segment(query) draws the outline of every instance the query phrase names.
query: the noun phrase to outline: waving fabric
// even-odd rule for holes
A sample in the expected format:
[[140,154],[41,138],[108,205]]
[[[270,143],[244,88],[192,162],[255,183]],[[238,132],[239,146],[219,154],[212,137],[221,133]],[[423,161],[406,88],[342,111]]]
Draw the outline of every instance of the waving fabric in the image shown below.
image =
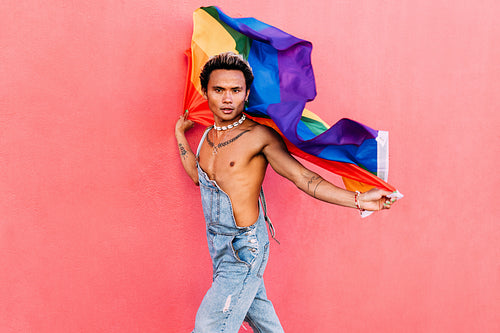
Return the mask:
[[193,13],[194,25],[191,49],[186,52],[189,60],[184,106],[189,112],[190,119],[204,125],[213,124],[213,116],[202,94],[199,76],[202,67],[209,57],[223,52],[230,51],[240,54],[250,63],[255,76],[247,106],[246,113],[256,121],[274,128],[282,135],[290,152],[295,155],[343,177],[344,183],[348,189],[364,191],[376,187],[393,191],[396,189],[386,182],[388,174],[388,132],[379,131],[349,119],[342,119],[330,127],[316,115],[305,108],[306,103],[316,97],[316,88],[311,59],[312,44],[253,18],[232,18],[226,15],[217,7],[201,7]]

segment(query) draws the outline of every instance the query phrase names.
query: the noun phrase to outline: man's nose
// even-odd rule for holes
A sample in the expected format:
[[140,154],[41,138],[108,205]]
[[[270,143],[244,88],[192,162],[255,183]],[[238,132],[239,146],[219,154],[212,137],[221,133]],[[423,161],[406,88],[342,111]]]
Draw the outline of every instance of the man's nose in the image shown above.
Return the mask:
[[224,91],[223,98],[223,102],[230,103],[232,102],[232,95],[230,91],[226,91],[225,93]]

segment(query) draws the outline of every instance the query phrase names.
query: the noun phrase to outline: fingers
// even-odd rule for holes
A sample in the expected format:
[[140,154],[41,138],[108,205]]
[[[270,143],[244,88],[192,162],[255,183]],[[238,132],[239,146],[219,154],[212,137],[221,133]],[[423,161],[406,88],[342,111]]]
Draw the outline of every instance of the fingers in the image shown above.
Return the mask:
[[188,110],[184,110],[186,111],[181,115],[179,117],[179,121],[182,120],[192,126],[193,124],[194,126],[194,122],[193,121],[188,119],[189,113],[189,111]]
[[393,199],[385,197],[385,203],[384,201],[382,209],[390,209],[392,204],[396,201],[396,198],[391,198]]
[[362,208],[367,210],[374,211],[389,209],[393,206],[391,205],[403,196],[397,191],[393,192],[375,188],[372,189],[363,193],[359,197],[360,202]]
[[391,208],[391,204],[392,204],[391,200],[386,200],[383,204],[382,209],[389,209]]
[[387,197],[392,193],[393,193],[393,192],[385,190],[381,190],[382,194],[381,192],[382,196]]
[[388,196],[393,192],[376,188],[374,188],[365,193],[367,199],[376,200],[383,198],[388,198]]
[[188,109],[187,111],[186,109],[183,114],[179,116],[179,117],[175,125],[175,130],[184,132],[194,127],[195,123],[192,120],[188,119],[189,113]]

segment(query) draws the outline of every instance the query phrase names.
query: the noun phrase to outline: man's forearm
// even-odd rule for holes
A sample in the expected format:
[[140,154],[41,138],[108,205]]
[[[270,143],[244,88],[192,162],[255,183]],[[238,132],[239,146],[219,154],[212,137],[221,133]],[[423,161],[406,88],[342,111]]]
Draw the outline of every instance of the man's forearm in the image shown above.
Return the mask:
[[308,194],[320,200],[334,204],[347,207],[356,208],[362,210],[377,211],[383,209],[389,209],[396,199],[390,197],[391,191],[374,188],[366,192],[356,195],[356,192],[349,191],[336,186],[325,180],[322,177],[311,171],[307,170],[295,183],[299,188]]
[[355,193],[338,187],[324,179],[320,176],[312,171],[308,171],[303,176],[301,180],[296,183],[297,187],[314,198],[330,203],[347,207],[356,208],[355,199]]
[[175,136],[178,144],[178,148],[182,165],[187,173],[196,185],[198,185],[198,176],[196,164],[196,157],[194,153],[193,153],[187,140],[184,133],[180,131],[175,131]]

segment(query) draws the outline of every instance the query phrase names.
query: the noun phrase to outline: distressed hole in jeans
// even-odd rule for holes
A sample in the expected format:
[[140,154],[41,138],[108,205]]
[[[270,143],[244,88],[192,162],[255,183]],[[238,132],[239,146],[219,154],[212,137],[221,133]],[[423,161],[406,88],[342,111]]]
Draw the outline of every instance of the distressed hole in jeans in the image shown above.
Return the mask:
[[226,300],[223,310],[223,313],[226,313],[229,309],[230,308],[232,295],[229,295]]

